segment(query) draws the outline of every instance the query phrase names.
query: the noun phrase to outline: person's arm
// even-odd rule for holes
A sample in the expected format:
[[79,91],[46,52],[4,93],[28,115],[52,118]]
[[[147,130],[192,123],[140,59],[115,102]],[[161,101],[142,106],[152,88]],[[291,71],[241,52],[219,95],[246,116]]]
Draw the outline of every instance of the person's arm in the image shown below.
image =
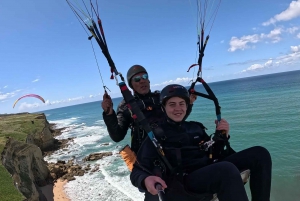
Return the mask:
[[141,169],[139,166],[135,165],[130,175],[130,178],[132,185],[140,189],[142,189],[146,191],[147,191],[144,181],[147,177],[151,176],[151,174]]
[[117,111],[117,115],[114,110],[113,110],[111,114],[106,114],[104,110],[103,115],[103,119],[107,127],[107,129],[112,140],[116,142],[121,142],[119,141],[123,140],[127,133],[129,126],[131,122],[131,118],[128,110],[124,100],[119,104]]
[[147,188],[145,185],[145,179],[150,176],[154,175],[152,171],[153,171],[154,163],[155,158],[159,156],[158,155],[156,151],[154,146],[149,138],[150,137],[147,137],[142,144],[137,154],[137,160],[131,173],[130,176],[131,183],[136,187],[140,189],[147,190]]

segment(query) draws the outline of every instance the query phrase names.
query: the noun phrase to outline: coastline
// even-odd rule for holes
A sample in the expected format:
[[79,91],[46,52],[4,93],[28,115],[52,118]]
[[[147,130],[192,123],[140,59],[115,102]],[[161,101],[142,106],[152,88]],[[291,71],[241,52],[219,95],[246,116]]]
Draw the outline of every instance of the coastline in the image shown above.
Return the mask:
[[39,188],[45,196],[46,197],[48,201],[71,201],[69,197],[67,195],[64,190],[64,186],[67,182],[67,180],[58,179],[54,184],[49,184],[43,187],[39,187]]
[[54,201],[58,200],[63,201],[71,201],[70,198],[69,198],[64,190],[64,187],[67,182],[69,181],[65,180],[62,180],[60,179],[55,182],[53,187]]
[[[57,180],[54,180],[52,184],[49,184],[43,187],[39,187],[47,199],[49,201],[71,201],[64,189],[64,187],[68,181],[67,179],[58,178]],[[68,146],[68,142],[74,139],[72,138],[68,139],[66,139],[58,140],[57,146],[53,149],[48,151],[43,154],[43,157],[50,155],[54,152],[58,150],[62,149]],[[52,123],[49,123],[52,130],[54,131],[53,136],[54,138],[62,134],[63,130],[67,128],[66,127],[62,128],[55,128],[56,125]]]

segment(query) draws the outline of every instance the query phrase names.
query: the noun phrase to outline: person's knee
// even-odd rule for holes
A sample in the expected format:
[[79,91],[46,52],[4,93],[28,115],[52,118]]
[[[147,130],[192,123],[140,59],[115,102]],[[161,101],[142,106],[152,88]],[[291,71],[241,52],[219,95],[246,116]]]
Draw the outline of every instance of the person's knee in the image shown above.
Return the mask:
[[219,192],[223,189],[233,185],[234,186],[243,185],[242,179],[241,178],[240,173],[237,167],[232,163],[225,161],[218,163],[218,174],[215,174],[213,178],[213,184],[212,186],[215,191],[213,191],[214,193]]
[[226,177],[229,177],[236,176],[240,177],[240,173],[237,167],[232,163],[225,161],[221,162],[219,162],[219,170],[220,174]]
[[252,147],[256,150],[257,155],[260,159],[261,161],[270,162],[271,162],[271,156],[268,150],[265,148],[261,146],[254,146],[256,147]]

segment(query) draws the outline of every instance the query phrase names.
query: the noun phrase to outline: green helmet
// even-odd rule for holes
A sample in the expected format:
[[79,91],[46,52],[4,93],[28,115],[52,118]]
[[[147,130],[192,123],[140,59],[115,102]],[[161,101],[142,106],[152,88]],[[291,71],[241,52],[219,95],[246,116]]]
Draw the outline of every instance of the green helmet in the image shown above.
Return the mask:
[[171,98],[174,97],[180,97],[184,99],[187,104],[187,106],[190,102],[189,94],[188,90],[184,87],[180,85],[176,84],[170,84],[172,85],[167,85],[167,86],[163,88],[160,94],[160,103],[163,105],[165,105],[166,101]]
[[134,66],[130,67],[127,73],[127,81],[130,87],[132,88],[131,84],[131,80],[133,76],[139,73],[143,72],[147,73],[146,69],[143,66],[139,65],[132,65]]

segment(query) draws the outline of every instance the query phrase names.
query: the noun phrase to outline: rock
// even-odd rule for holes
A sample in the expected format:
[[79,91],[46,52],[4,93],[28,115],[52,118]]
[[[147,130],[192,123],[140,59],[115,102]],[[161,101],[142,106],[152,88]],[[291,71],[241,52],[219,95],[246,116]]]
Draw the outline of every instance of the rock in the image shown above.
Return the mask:
[[45,197],[37,188],[37,186],[42,186],[46,185],[50,175],[50,171],[47,167],[47,163],[43,159],[42,153],[40,148],[33,144],[27,144],[23,142],[17,141],[11,138],[6,142],[5,147],[1,155],[1,161],[4,166],[12,176],[13,180],[16,187],[28,200],[40,200]]
[[43,112],[34,118],[36,119],[43,119],[45,120],[44,123],[45,124],[43,129],[42,130],[38,130],[34,133],[29,133],[26,139],[26,142],[30,144],[34,144],[39,147],[43,151],[49,149],[54,146],[55,140],[52,134],[51,130],[50,125],[47,120]]
[[83,159],[85,160],[83,161],[92,161],[102,159],[104,157],[113,155],[112,154],[112,152],[104,152],[100,153],[95,153],[91,154]]
[[95,172],[99,170],[99,164],[94,165],[96,166],[91,170],[91,173]]
[[72,180],[76,180],[74,176],[82,176],[85,174],[86,170],[85,168],[83,169],[80,165],[76,164],[73,164],[73,162],[74,161],[70,160],[66,163],[65,161],[59,161],[56,163],[49,163],[48,166],[49,171],[50,169],[50,174],[54,181],[60,178],[65,179],[69,180],[68,181]]

